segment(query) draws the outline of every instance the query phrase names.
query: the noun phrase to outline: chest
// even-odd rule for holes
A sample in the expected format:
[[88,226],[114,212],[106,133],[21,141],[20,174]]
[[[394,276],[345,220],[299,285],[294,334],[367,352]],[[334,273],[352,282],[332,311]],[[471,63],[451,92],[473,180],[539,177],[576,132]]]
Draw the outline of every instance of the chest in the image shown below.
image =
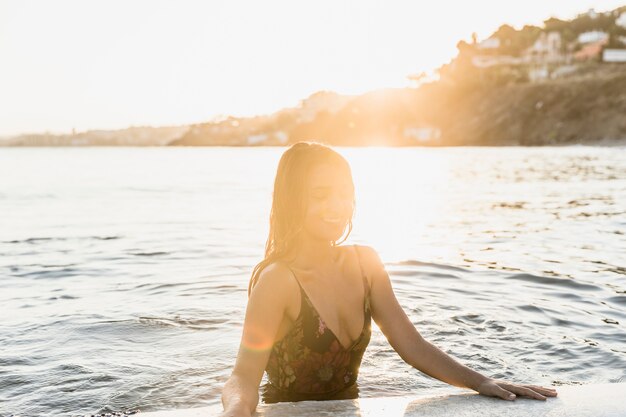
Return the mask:
[[323,339],[330,341],[337,339],[340,345],[346,348],[352,345],[361,335],[367,319],[367,313],[365,309],[365,291],[362,284],[355,279],[350,279],[336,285],[320,282],[313,283],[305,281],[301,282],[298,312],[296,318],[303,326],[308,339]]

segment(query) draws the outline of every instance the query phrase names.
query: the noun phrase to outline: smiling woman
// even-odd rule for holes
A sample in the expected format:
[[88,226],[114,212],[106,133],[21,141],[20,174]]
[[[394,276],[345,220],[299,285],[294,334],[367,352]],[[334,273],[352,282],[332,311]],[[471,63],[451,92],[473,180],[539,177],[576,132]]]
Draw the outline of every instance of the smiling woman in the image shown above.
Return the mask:
[[352,217],[355,209],[353,181],[349,165],[343,157],[328,147],[317,143],[303,142],[291,146],[280,159],[274,187],[269,236],[266,243],[265,258],[254,268],[248,289],[249,297],[240,347],[235,367],[223,390],[224,417],[251,416],[259,402],[259,387],[264,371],[268,374],[268,384],[263,387],[263,398],[266,403],[288,401],[346,399],[358,397],[357,379],[362,357],[371,337],[371,318],[375,320],[392,347],[406,363],[431,376],[453,385],[472,389],[484,395],[513,400],[518,395],[544,400],[557,395],[555,390],[531,385],[519,385],[491,379],[461,364],[422,338],[397,301],[387,273],[377,254],[372,248],[364,246],[341,246],[352,230]]
[[[325,242],[321,254],[328,251],[327,243],[332,241],[335,246],[345,241],[352,229],[352,219],[355,207],[354,196],[354,187],[350,168],[347,162],[342,156],[323,145],[302,142],[292,146],[283,156],[279,164],[274,184],[273,201],[270,216],[270,229],[266,247],[266,256],[263,262],[259,263],[252,274],[249,290],[255,285],[261,271],[275,260],[291,259],[302,245],[320,241]],[[339,241],[347,227],[348,231],[343,241]],[[314,239],[302,239],[311,234],[318,237]]]

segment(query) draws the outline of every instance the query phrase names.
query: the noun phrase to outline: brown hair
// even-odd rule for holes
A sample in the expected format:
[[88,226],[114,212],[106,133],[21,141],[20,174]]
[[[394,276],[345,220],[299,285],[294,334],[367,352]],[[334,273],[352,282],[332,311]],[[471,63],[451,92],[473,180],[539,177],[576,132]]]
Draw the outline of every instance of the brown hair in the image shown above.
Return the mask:
[[[345,169],[352,183],[352,177],[349,164],[341,155],[329,147],[315,142],[298,142],[284,152],[279,162],[275,179],[270,217],[269,235],[266,242],[264,259],[254,267],[248,287],[248,296],[256,283],[262,270],[270,264],[278,260],[285,260],[290,258],[296,245],[299,234],[303,227],[303,223],[306,212],[306,193],[310,172],[316,166],[323,163],[328,163]],[[349,219],[347,232],[343,239],[330,243],[335,246],[345,242],[352,230],[352,220],[355,205],[353,203],[353,212]]]

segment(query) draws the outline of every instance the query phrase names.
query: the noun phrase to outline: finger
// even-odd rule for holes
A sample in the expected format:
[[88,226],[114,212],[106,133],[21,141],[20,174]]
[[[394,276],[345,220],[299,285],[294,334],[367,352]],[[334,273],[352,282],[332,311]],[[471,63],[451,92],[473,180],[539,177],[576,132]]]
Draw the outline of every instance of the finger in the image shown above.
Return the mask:
[[494,396],[496,396],[505,400],[512,401],[516,398],[515,394],[511,392],[496,385],[497,389]]
[[518,389],[530,389],[536,392],[543,393],[543,392],[550,393],[556,393],[556,390],[552,388],[548,388],[535,385],[519,384],[510,383],[504,382],[500,382],[497,384],[501,387],[513,392],[517,392]]
[[533,389],[533,390],[542,394],[546,396],[554,397],[558,395],[556,389],[552,388],[530,385],[529,388]]
[[541,400],[545,401],[546,397],[543,395],[527,387],[521,386],[515,386],[511,391],[523,396],[539,400]]

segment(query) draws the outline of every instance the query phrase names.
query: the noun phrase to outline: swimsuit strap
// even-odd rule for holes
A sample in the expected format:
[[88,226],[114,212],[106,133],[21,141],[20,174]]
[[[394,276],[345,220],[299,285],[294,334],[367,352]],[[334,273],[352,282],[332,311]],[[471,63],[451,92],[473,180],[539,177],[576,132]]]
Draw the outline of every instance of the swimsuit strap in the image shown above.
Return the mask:
[[293,276],[300,289],[301,293],[301,294],[305,294],[303,295],[308,298],[308,296],[306,296],[306,291],[305,293],[304,289],[298,279],[297,276],[290,266],[286,263],[283,263],[289,270]]
[[367,297],[369,294],[370,288],[365,274],[362,267],[361,258],[356,244],[354,245],[353,245],[355,252],[356,252],[359,265],[363,282],[364,290],[364,295]]

